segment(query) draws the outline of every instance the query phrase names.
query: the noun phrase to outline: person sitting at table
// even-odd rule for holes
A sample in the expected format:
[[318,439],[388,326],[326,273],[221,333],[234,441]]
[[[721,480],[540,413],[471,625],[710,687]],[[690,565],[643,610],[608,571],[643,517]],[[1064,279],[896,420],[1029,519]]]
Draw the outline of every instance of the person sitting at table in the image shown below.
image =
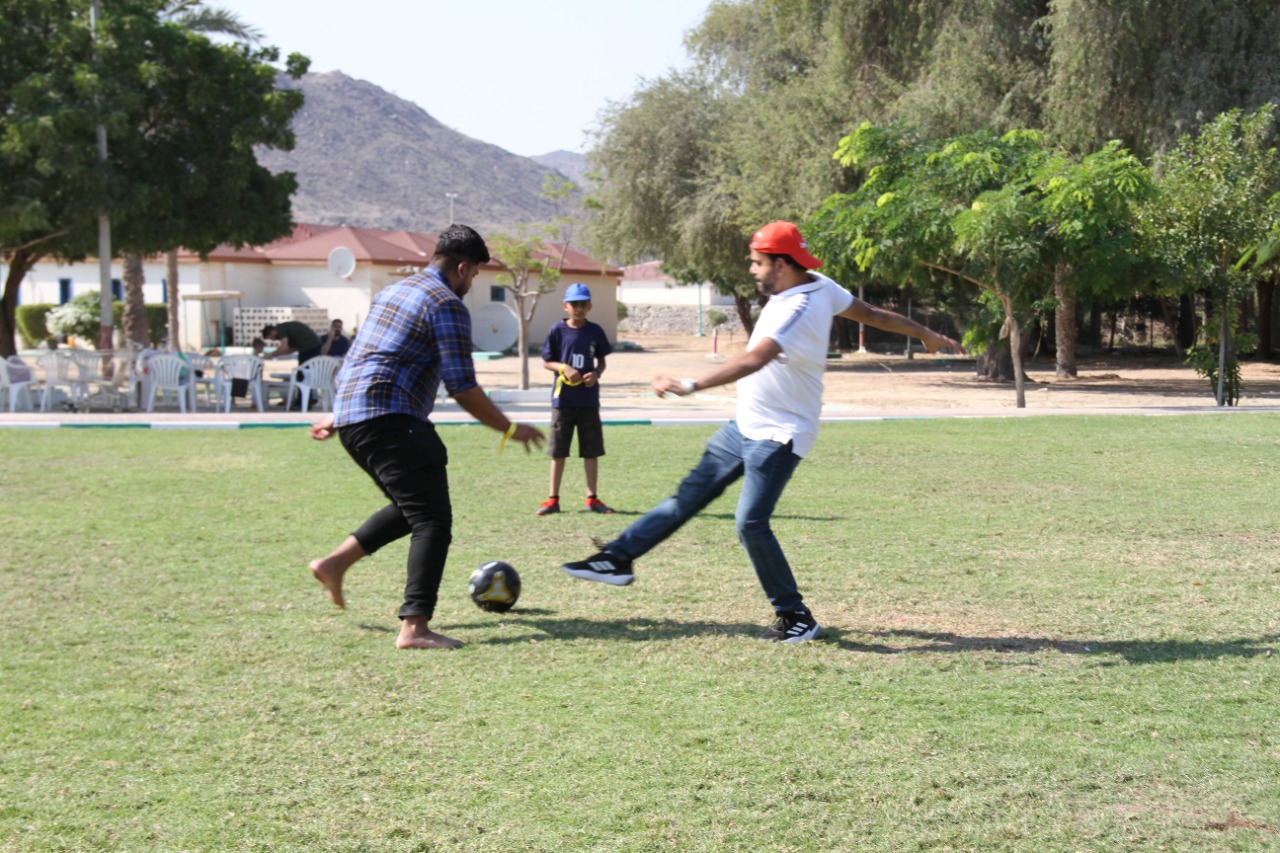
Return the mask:
[[339,319],[333,319],[328,334],[322,338],[320,355],[339,357],[344,357],[351,346],[351,340],[343,335],[343,321]]

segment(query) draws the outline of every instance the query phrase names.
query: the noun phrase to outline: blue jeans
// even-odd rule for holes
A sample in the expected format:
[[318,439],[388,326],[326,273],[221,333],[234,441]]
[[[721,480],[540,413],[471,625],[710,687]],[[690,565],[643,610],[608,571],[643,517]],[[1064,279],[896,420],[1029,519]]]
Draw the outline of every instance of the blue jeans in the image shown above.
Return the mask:
[[735,515],[736,531],[768,599],[778,612],[800,610],[804,606],[791,569],[771,528],[770,521],[775,506],[801,459],[792,452],[792,443],[745,439],[734,422],[729,422],[710,439],[699,463],[681,482],[674,495],[666,499],[628,527],[618,538],[605,547],[608,552],[632,560],[637,559],[663,541],[724,492],[725,488],[742,476],[744,480]]

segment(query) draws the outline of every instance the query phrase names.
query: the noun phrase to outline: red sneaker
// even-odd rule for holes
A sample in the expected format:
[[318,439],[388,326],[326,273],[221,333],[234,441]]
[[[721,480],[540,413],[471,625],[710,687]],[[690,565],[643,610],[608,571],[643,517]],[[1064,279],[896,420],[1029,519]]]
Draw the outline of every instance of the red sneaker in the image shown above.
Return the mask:
[[543,516],[560,512],[559,502],[557,498],[550,498],[542,503],[536,512],[537,516]]
[[595,497],[588,497],[585,502],[585,508],[593,512],[604,514],[611,514],[616,511],[603,503]]

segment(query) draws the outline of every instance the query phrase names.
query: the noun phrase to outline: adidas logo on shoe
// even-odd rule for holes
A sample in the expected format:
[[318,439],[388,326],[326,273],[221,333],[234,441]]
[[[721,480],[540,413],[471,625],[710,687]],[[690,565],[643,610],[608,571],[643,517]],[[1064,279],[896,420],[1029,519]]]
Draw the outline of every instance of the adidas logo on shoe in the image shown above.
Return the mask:
[[571,577],[621,586],[630,585],[634,580],[634,574],[630,560],[602,551],[583,561],[562,564],[562,570]]
[[807,609],[802,611],[795,611],[779,613],[776,622],[761,635],[760,639],[765,641],[791,643],[801,642],[821,637],[821,627]]

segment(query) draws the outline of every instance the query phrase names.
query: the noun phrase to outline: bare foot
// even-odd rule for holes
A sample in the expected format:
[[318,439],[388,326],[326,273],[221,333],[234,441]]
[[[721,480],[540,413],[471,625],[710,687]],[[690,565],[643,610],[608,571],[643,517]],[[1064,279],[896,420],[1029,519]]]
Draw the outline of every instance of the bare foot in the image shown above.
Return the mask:
[[333,604],[341,609],[345,609],[345,603],[342,590],[342,583],[346,568],[341,566],[336,566],[327,558],[321,558],[312,561],[309,565],[310,571],[315,578],[324,588],[326,594]]
[[401,649],[455,649],[464,645],[461,641],[433,632],[428,628],[425,620],[413,617],[407,617],[402,622],[401,631],[396,642],[396,648]]

